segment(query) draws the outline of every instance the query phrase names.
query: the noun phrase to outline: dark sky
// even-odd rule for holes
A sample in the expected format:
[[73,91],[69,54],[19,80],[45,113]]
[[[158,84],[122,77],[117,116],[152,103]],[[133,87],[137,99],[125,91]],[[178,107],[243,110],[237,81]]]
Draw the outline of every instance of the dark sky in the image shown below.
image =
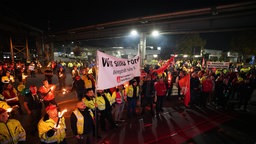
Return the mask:
[[[64,1],[55,0],[1,0],[0,3],[1,14],[7,16],[13,17],[27,24],[31,25],[40,29],[46,31],[50,28],[50,32],[54,32],[62,30],[101,23],[140,17],[160,14],[177,11],[207,7],[212,7],[221,4],[226,4],[240,2],[244,2],[248,0],[115,0],[117,1],[109,0],[62,0]],[[229,46],[230,40],[233,34],[231,33],[213,33],[209,34],[201,34],[207,41],[206,48],[219,49],[227,49]]]
[[241,1],[246,1],[244,0],[114,0],[116,1],[110,0],[67,0],[63,1],[55,0],[12,0],[1,0],[0,7],[3,11],[4,8],[4,14],[9,16],[14,17],[19,19],[25,23],[32,25],[40,29],[45,30],[49,27],[51,31],[55,31],[89,25],[124,19],[153,15],[170,12],[181,10],[192,9],[213,6],[218,4],[222,4]]

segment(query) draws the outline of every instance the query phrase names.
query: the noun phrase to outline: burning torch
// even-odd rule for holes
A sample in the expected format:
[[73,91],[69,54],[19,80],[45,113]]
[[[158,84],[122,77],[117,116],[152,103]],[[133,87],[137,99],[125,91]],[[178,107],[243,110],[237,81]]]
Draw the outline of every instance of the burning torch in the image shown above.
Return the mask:
[[58,112],[58,118],[55,128],[58,128],[60,120],[64,114],[65,113],[67,112],[67,109],[62,110],[64,111]]
[[68,90],[64,88],[62,90],[62,94],[64,95],[68,93]]

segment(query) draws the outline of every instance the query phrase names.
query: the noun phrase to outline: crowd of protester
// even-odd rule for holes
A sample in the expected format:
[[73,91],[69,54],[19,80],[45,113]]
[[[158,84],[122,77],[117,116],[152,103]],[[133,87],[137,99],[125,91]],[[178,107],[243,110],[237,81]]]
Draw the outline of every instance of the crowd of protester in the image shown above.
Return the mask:
[[[65,118],[60,114],[58,105],[55,99],[55,89],[61,90],[66,87],[66,76],[69,71],[72,77],[72,86],[70,90],[76,94],[77,100],[75,108],[70,117],[72,133],[79,143],[92,143],[94,137],[101,138],[101,132],[106,132],[112,129],[118,128],[122,122],[133,117],[142,116],[149,110],[151,115],[154,116],[159,113],[164,112],[163,103],[172,96],[174,87],[177,87],[178,91],[177,95],[180,101],[184,100],[184,92],[180,86],[179,81],[186,76],[190,75],[190,100],[188,105],[183,105],[187,108],[192,108],[197,107],[202,108],[206,108],[210,106],[227,111],[240,109],[244,111],[248,111],[247,106],[256,84],[256,70],[253,66],[245,70],[241,67],[232,66],[228,69],[210,69],[206,68],[199,62],[194,63],[189,61],[184,61],[180,60],[170,64],[161,74],[154,71],[159,68],[164,62],[158,65],[145,65],[142,71],[143,76],[134,78],[128,83],[119,85],[109,89],[96,89],[96,82],[95,78],[96,72],[94,64],[87,66],[77,62],[72,64],[63,62],[52,62],[47,65],[45,70],[42,72],[42,65],[38,62],[32,62],[28,65],[20,63],[12,64],[7,63],[0,65],[1,86],[0,109],[0,123],[1,129],[0,141],[6,143],[10,142],[17,143],[25,142],[26,138],[26,133],[29,134],[37,135],[42,143],[66,143],[66,128]],[[10,109],[14,109],[18,108],[18,113],[23,114],[21,106],[24,106],[25,111],[29,118],[28,121],[32,126],[28,129],[24,129],[15,118],[16,117],[11,115]],[[36,73],[42,73],[46,76],[41,85],[38,89],[35,85],[31,85],[26,93],[24,94],[26,79],[30,77],[36,77]],[[58,78],[58,83],[53,84],[52,78],[55,73]],[[19,99],[19,95],[26,95],[22,104]],[[3,130],[3,124],[6,124],[10,131]],[[16,128],[20,129],[20,133],[15,133],[11,131]],[[10,132],[13,138],[6,136]],[[8,120],[8,114],[12,116]],[[16,124],[11,125],[11,122]]]

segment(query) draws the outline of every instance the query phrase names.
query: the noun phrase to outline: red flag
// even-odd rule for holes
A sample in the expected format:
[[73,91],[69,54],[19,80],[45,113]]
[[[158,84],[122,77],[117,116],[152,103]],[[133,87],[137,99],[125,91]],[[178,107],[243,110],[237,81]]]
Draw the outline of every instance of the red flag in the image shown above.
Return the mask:
[[188,106],[188,105],[190,101],[190,76],[188,73],[187,75],[180,79],[179,81],[179,85],[181,89],[181,91],[184,96],[184,105],[187,106]]
[[203,56],[202,63],[202,68],[205,68],[205,60]]
[[169,65],[174,61],[174,56],[173,56],[159,68],[158,69],[153,71],[154,72],[158,72],[156,73],[160,74],[164,72],[164,70],[166,70]]

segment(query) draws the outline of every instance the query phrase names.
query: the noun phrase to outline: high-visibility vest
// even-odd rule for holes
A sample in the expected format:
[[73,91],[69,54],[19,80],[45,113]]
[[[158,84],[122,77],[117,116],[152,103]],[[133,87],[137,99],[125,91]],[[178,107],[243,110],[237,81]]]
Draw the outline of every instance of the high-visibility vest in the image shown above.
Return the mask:
[[78,109],[75,109],[73,112],[75,115],[77,119],[77,124],[76,122],[77,130],[78,135],[79,134],[83,134],[84,124],[84,117],[83,116]]
[[87,108],[88,106],[89,109],[93,109],[91,110],[95,109],[95,102],[96,102],[95,98],[92,98],[92,100],[88,100],[85,96],[82,100],[84,102]]
[[[83,134],[84,126],[84,117],[83,116],[77,108],[72,112],[75,114],[75,115],[77,119],[77,124],[76,122],[77,128],[77,133],[79,134]],[[90,114],[93,119],[94,119],[94,115],[91,109],[89,109]]]
[[10,108],[12,107],[8,105],[6,101],[0,101],[0,108],[2,108],[6,110],[9,108]]
[[12,143],[16,144],[20,141],[25,141],[26,139],[26,133],[24,129],[19,121],[14,119],[9,119],[6,123],[2,122],[0,122],[0,130],[1,128],[0,135],[0,142],[4,144],[7,144]]
[[117,104],[121,104],[122,103],[124,98],[123,97],[121,92],[119,91],[120,92],[114,91],[112,95],[113,98],[114,96]]
[[86,89],[94,87],[93,86],[92,82],[88,77],[88,75],[82,75],[81,78],[84,82],[84,85]]
[[114,97],[108,92],[106,92],[104,93],[108,100],[109,100],[111,106],[112,105],[115,103],[115,97]]
[[1,80],[3,83],[7,83],[11,82],[14,83],[15,81],[14,76],[10,75],[9,77],[7,76],[2,76]]
[[105,110],[106,106],[105,100],[104,100],[103,96],[97,96],[96,102],[98,105],[98,109],[101,110]]
[[[134,89],[133,90],[133,85],[129,85],[126,90],[127,94],[126,92],[127,97],[128,97],[132,98]],[[136,86],[136,97],[139,97],[139,86]]]
[[66,136],[66,129],[65,118],[63,117],[61,118],[60,119],[58,128],[52,137],[48,137],[47,134],[48,131],[55,127],[56,123],[54,120],[50,119],[49,119],[45,121],[44,122],[43,118],[39,121],[38,126],[39,137],[41,142],[48,143],[52,143],[56,142],[59,143],[63,141]]

